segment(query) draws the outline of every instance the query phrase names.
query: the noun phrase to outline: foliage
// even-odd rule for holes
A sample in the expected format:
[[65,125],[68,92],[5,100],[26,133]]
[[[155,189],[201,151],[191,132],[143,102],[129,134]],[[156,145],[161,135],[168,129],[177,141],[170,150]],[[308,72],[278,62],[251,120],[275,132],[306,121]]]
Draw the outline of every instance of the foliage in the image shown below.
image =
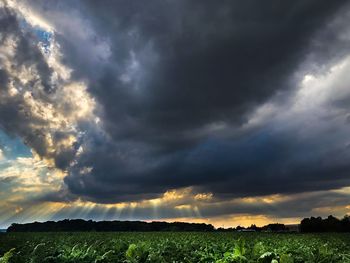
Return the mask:
[[307,233],[308,232],[350,232],[350,216],[348,215],[344,216],[344,218],[340,219],[337,218],[331,215],[324,219],[320,217],[315,218],[315,217],[308,218],[304,218],[301,222],[300,224],[300,228],[301,232]]
[[149,253],[145,243],[142,243],[137,245],[135,244],[131,244],[128,248],[126,252],[126,258],[128,263],[142,263],[147,261],[148,255]]
[[122,221],[97,221],[78,219],[67,219],[56,222],[52,221],[21,224],[13,223],[7,230],[7,232],[83,232],[88,231],[105,232],[128,231],[140,231],[144,232],[149,231],[205,231],[214,231],[214,227],[210,224],[198,223],[172,222],[171,223],[165,222]]
[[15,250],[13,247],[12,249],[11,249],[3,255],[4,256],[0,258],[0,263],[8,263],[10,259],[13,255]]
[[0,234],[0,259],[0,263],[116,263],[193,263],[317,263],[334,263],[339,262],[350,263],[350,235],[337,233],[329,234],[253,233],[183,232],[107,232],[85,232],[83,233],[12,233]]

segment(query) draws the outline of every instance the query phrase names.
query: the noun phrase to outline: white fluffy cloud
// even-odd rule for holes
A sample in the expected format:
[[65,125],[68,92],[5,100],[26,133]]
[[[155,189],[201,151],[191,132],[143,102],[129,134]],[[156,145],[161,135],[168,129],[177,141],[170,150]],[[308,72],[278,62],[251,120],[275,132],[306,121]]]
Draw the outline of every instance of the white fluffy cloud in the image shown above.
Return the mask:
[[[86,86],[84,82],[75,81],[71,79],[71,70],[62,64],[59,46],[55,39],[55,31],[27,9],[21,6],[12,5],[12,8],[4,6],[1,10],[1,17],[4,29],[1,35],[0,52],[1,73],[0,108],[2,120],[0,124],[3,129],[9,133],[18,136],[41,157],[45,159],[53,165],[64,168],[70,165],[79,146],[79,137],[81,133],[79,125],[84,122],[94,121],[95,117],[93,112],[95,107],[95,101],[86,91]],[[42,39],[42,35],[50,34],[50,39]],[[43,40],[47,42],[44,50],[42,46]],[[51,30],[50,32],[44,30]]]

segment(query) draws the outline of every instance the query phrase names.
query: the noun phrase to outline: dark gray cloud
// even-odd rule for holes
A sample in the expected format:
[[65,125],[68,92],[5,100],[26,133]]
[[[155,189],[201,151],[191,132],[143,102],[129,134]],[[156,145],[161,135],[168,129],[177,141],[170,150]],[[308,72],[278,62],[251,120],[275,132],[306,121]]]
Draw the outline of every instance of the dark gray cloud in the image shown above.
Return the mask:
[[[192,186],[199,192],[213,192],[216,197],[225,200],[236,197],[335,189],[349,185],[349,157],[347,137],[350,128],[345,123],[349,114],[347,104],[349,94],[345,92],[338,96],[328,96],[314,108],[298,110],[300,86],[305,74],[326,74],[332,64],[338,63],[349,51],[346,18],[350,15],[345,1],[302,0],[285,2],[286,1],[244,1],[149,1],[145,3],[138,1],[63,1],[57,3],[42,1],[26,1],[39,13],[50,20],[56,30],[55,39],[60,44],[63,62],[72,69],[75,80],[88,82],[88,93],[96,100],[97,106],[94,114],[100,118],[100,122],[88,121],[75,123],[80,134],[77,143],[55,155],[56,166],[69,172],[64,181],[67,187],[56,195],[46,196],[47,200],[72,200],[79,197],[96,202],[107,203],[154,198],[170,189]],[[45,143],[42,149],[35,142],[41,137],[32,132],[23,136],[15,125],[14,131],[6,129],[23,137],[42,156],[47,156]],[[44,88],[49,83],[51,71],[45,64],[37,62]],[[57,131],[51,136],[59,142],[70,133]],[[27,55],[20,55],[24,63],[28,60],[41,61],[41,56]],[[258,110],[265,111],[264,106],[272,104],[273,108],[267,117]],[[0,71],[0,83],[8,82],[6,74]],[[50,94],[55,92],[55,86],[43,90]],[[12,114],[15,123],[22,117]],[[341,90],[341,83],[330,82],[335,85]],[[344,75],[338,82],[347,83]],[[318,102],[318,94],[312,94]],[[309,104],[301,102],[303,108]],[[15,107],[21,102],[10,104]],[[73,108],[65,113],[72,114]]]
[[[101,70],[90,78],[90,91],[102,106],[103,126],[109,137],[90,146],[91,151],[79,160],[80,165],[94,168],[89,175],[80,175],[73,171],[65,180],[72,192],[95,201],[108,202],[146,198],[159,194],[170,188],[193,186],[222,195],[239,196],[336,188],[347,184],[347,153],[342,160],[331,160],[320,167],[319,162],[344,149],[331,148],[328,152],[319,151],[317,144],[311,137],[301,141],[295,133],[299,130],[275,132],[268,125],[253,132],[229,139],[216,139],[217,135],[210,127],[220,125],[238,128],[245,124],[254,109],[275,96],[292,91],[300,80],[296,74],[308,57],[314,58],[317,52],[317,63],[321,68],[331,57],[332,45],[316,45],[332,27],[330,23],[340,7],[344,6],[345,2],[303,1],[284,3],[273,1],[269,4],[252,1],[243,3],[236,1],[211,2],[153,1],[146,5],[135,2],[106,1],[102,4],[91,1],[82,7],[100,39],[108,39],[111,47],[111,55],[107,63],[100,63]],[[69,62],[76,68],[76,57]],[[83,75],[84,71],[76,70],[77,77]],[[72,54],[72,44],[66,41]],[[344,48],[338,51],[344,55]]]
[[[282,4],[274,0],[269,4],[252,1],[244,3],[233,1],[226,1],[216,4],[210,2],[154,1],[145,6],[141,3],[107,2],[101,5],[91,1],[89,10],[92,18],[95,22],[96,31],[112,42],[112,62],[91,86],[91,91],[104,106],[105,112],[105,124],[110,134],[118,140],[124,137],[150,143],[161,148],[169,146],[170,150],[180,146],[190,146],[199,139],[194,132],[210,124],[220,122],[239,123],[246,120],[246,113],[275,94],[296,85],[292,75],[308,54],[315,33],[323,27],[335,10],[341,6],[342,1],[330,2],[308,1]],[[126,84],[120,79],[132,58],[130,54],[134,54],[135,59],[139,64],[139,75]]]

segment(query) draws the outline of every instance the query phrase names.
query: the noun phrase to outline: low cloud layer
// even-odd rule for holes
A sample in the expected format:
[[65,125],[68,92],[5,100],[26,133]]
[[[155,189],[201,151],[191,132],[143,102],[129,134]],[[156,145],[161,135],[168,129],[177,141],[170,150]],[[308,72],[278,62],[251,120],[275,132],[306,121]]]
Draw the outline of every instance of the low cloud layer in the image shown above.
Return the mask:
[[[350,68],[350,30],[347,24],[350,13],[350,6],[344,1],[295,1],[288,3],[277,1],[220,1],[151,1],[146,4],[134,1],[61,1],[57,2],[8,0],[1,4],[0,49],[0,128],[6,133],[21,140],[33,152],[33,158],[44,161],[46,169],[53,169],[61,174],[54,188],[30,200],[37,204],[48,202],[58,204],[82,202],[97,204],[103,207],[118,203],[146,202],[164,197],[166,192],[189,188],[193,196],[208,194],[212,197],[204,206],[201,200],[184,201],[169,208],[159,205],[159,215],[154,215],[154,219],[184,217],[177,209],[197,206],[201,213],[193,216],[208,218],[238,215],[264,215],[292,218],[306,216],[316,208],[325,209],[338,203],[338,213],[346,211],[348,196],[333,192],[349,186],[350,140],[348,72]],[[254,204],[240,206],[235,200],[275,195],[290,196],[292,201],[284,201],[271,207],[256,200]],[[144,217],[149,206],[134,213],[135,218],[153,219]],[[304,197],[306,206],[298,209],[294,204]],[[1,179],[0,186],[13,181],[4,175]],[[6,160],[6,152],[0,159]],[[218,201],[220,209],[215,208]]]

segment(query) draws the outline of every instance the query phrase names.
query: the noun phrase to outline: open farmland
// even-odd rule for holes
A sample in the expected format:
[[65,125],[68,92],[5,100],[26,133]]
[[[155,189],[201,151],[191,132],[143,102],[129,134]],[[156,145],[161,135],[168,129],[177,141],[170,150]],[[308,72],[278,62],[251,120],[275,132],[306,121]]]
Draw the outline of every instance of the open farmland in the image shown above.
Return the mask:
[[102,233],[86,232],[84,233],[12,233],[0,234],[0,252],[3,257],[0,262],[27,263],[77,262],[81,263],[96,262],[124,262],[128,263],[147,262],[162,262],[166,263],[173,262],[213,262],[218,263],[241,262],[283,263],[298,262],[322,262],[326,263],[339,262],[350,262],[350,234],[288,234],[266,233],[225,233],[213,232],[209,233],[185,232],[151,232],[147,233],[135,232],[116,232]]

